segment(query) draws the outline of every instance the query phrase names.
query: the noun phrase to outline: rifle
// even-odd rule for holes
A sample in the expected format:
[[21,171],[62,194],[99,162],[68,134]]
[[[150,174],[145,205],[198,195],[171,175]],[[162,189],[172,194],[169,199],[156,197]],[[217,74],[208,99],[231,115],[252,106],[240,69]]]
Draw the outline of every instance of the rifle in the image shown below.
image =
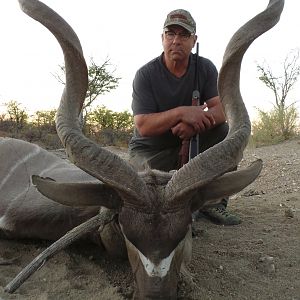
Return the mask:
[[[199,144],[200,136],[201,135],[197,134],[191,138],[190,141],[182,141],[182,144],[181,149],[179,155],[180,155],[181,163],[180,161],[181,167],[191,159],[199,154]],[[200,96],[199,88],[198,63],[199,43],[197,41],[196,48],[196,57],[195,70],[194,85],[194,89],[192,95],[192,106],[197,106],[205,104],[200,102]]]
[[[197,106],[202,105],[205,103],[201,103],[200,98],[199,85],[198,58],[199,48],[199,44],[197,41],[196,48],[196,54],[195,73],[195,80],[194,85],[195,89],[193,90],[192,97],[192,106]],[[200,136],[198,132],[197,134],[190,139],[189,150],[189,160],[191,160],[191,159],[199,154],[199,146]]]

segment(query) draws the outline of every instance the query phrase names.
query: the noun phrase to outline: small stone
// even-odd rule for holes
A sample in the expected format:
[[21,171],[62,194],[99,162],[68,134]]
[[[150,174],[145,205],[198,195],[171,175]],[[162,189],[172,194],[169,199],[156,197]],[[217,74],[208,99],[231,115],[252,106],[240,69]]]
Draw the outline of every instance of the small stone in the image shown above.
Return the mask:
[[264,255],[259,258],[260,266],[260,268],[263,272],[268,273],[273,273],[275,272],[275,268],[274,259],[272,256]]
[[291,208],[286,208],[284,213],[286,217],[290,218],[294,218],[294,210]]
[[271,264],[274,260],[275,259],[271,256],[265,255],[266,256],[262,256],[259,258],[259,262],[271,262]]

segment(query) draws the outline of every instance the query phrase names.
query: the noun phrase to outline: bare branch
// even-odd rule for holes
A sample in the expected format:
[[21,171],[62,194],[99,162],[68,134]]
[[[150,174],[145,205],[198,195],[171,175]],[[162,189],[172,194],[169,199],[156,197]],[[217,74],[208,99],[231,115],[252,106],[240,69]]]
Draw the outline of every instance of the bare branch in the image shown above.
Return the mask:
[[61,75],[57,73],[53,74],[54,73],[51,73],[56,79],[58,82],[64,85],[65,85],[65,80],[63,78],[65,75],[65,66],[59,65],[60,72],[64,75]]
[[258,64],[257,68],[260,74],[259,79],[270,89],[271,89],[275,96],[275,106],[279,109],[285,109],[286,105],[286,99],[289,93],[297,81],[300,74],[299,55],[299,49],[295,49],[290,52],[286,57],[283,64],[283,76],[275,77],[269,65],[265,63],[263,64]]
[[273,91],[275,98],[276,105],[279,105],[279,96],[277,91],[278,87],[277,88],[278,84],[279,78],[274,76],[270,67],[267,63],[264,63],[264,65],[257,65],[257,68],[260,73],[260,77],[259,78],[267,87]]
[[294,51],[290,52],[286,58],[284,62],[284,81],[282,85],[282,99],[283,105],[285,104],[285,100],[287,96],[287,95],[297,81],[300,73],[300,65],[298,64],[299,54],[299,50]]

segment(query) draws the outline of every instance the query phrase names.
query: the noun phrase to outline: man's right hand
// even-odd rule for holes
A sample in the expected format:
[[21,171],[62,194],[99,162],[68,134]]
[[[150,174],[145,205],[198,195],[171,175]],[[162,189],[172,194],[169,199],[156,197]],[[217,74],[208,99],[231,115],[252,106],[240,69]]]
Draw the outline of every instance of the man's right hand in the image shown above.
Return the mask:
[[181,139],[184,140],[188,140],[192,137],[197,133],[193,127],[188,124],[187,124],[183,122],[178,123],[178,124],[171,128],[173,135],[177,136]]
[[188,106],[182,107],[183,111],[182,118],[182,122],[187,124],[191,126],[195,131],[195,133],[200,133],[205,131],[215,126],[215,120],[211,112],[204,109],[208,106],[206,106],[206,103],[205,105],[197,106]]

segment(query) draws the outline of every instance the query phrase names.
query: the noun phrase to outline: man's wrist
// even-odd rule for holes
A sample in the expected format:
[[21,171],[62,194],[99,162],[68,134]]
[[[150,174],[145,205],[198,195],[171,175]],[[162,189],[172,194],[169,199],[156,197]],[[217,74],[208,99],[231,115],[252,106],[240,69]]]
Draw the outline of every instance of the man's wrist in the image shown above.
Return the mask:
[[175,109],[176,111],[176,118],[177,122],[175,123],[179,124],[178,123],[186,121],[184,119],[185,114],[184,113],[184,106],[180,106]]

